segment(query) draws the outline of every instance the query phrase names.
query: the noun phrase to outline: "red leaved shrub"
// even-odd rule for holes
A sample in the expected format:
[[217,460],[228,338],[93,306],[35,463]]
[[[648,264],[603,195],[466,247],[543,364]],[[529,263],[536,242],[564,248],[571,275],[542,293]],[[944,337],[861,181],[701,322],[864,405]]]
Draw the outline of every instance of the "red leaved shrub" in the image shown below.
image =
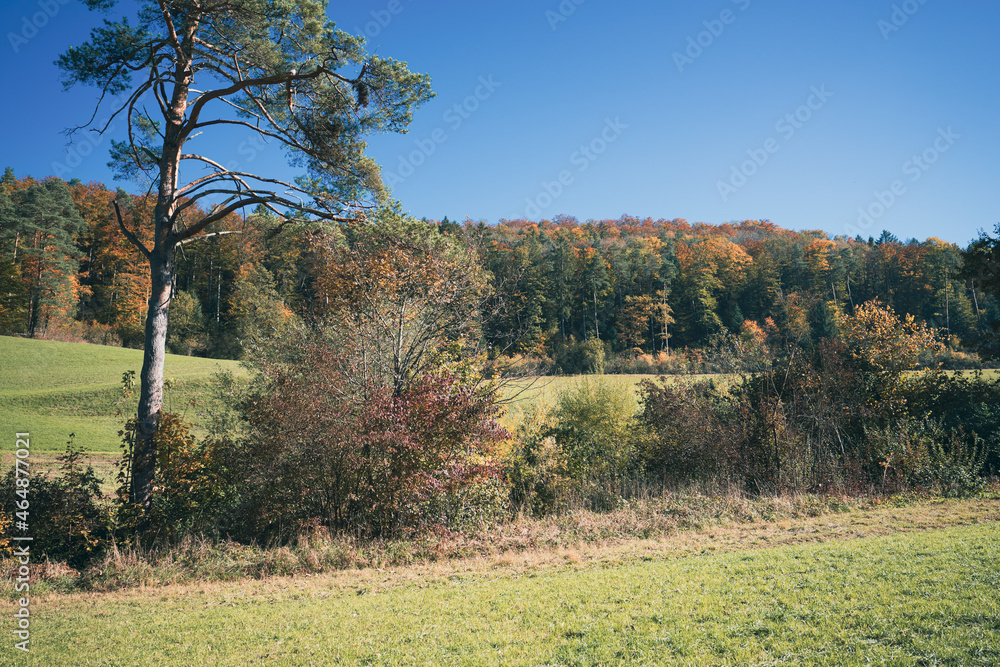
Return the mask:
[[256,385],[242,402],[242,410],[250,428],[243,457],[248,463],[246,479],[258,533],[280,531],[313,518],[332,528],[374,535],[394,534],[403,529],[453,524],[468,509],[455,502],[475,486],[499,477],[499,466],[491,456],[494,444],[508,436],[496,420],[499,410],[494,389],[446,372],[421,377],[396,394],[384,384],[354,385],[357,375],[351,371],[356,358],[320,336],[301,343],[292,363],[264,362]]

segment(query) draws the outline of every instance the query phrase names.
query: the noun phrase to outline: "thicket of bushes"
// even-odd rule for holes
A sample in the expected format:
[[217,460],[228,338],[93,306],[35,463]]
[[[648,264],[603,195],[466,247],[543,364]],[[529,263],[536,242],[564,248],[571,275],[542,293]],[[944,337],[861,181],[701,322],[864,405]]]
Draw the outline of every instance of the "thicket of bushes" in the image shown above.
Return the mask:
[[91,466],[82,467],[82,451],[74,447],[71,441],[64,454],[58,457],[58,474],[54,477],[31,475],[27,498],[18,495],[17,490],[25,488],[17,484],[18,477],[13,466],[0,480],[0,525],[4,532],[0,539],[0,555],[9,555],[14,548],[10,536],[25,534],[16,530],[18,513],[22,513],[31,530],[31,553],[81,569],[105,552],[112,536],[112,506],[106,502],[100,489],[101,481]]
[[[306,318],[259,327],[240,342],[248,351],[249,383],[221,375],[218,387],[226,408],[218,410],[208,436],[198,439],[178,416],[162,414],[156,437],[157,466],[153,506],[146,512],[127,505],[132,424],[122,430],[126,453],[116,498],[102,497],[99,480],[71,448],[56,478],[32,478],[33,553],[83,569],[113,543],[172,544],[194,535],[261,543],[285,543],[317,530],[379,540],[486,530],[517,515],[553,515],[575,508],[606,512],[670,488],[734,489],[752,496],[801,492],[850,494],[920,488],[951,495],[976,493],[1000,467],[1000,379],[926,371],[910,376],[922,357],[942,350],[929,328],[872,301],[835,321],[838,335],[815,344],[774,347],[764,329],[748,321],[740,332],[716,336],[711,345],[714,370],[731,374],[726,382],[687,384],[645,379],[638,388],[638,409],[631,393],[593,379],[564,392],[552,408],[529,410],[512,434],[500,426],[502,378],[489,366],[480,325],[492,301],[489,283],[470,250],[454,239],[398,215],[379,226],[355,226],[316,240],[311,290],[314,305]],[[600,372],[607,364],[601,341],[569,339],[549,362],[562,372]],[[12,471],[2,478],[0,524],[10,536],[16,480]],[[266,335],[280,323],[281,336]]]
[[[513,434],[496,425],[496,392],[449,373],[423,380],[398,396],[373,394],[362,403],[332,392],[330,360],[302,343],[298,362],[263,374],[249,387],[223,376],[219,385],[230,406],[207,437],[197,441],[179,418],[165,414],[158,436],[158,491],[142,543],[175,543],[193,534],[256,543],[283,543],[319,529],[368,540],[457,532],[481,533],[522,513],[540,517],[578,508],[601,512],[619,509],[632,500],[677,488],[734,489],[751,496],[809,492],[842,495],[923,489],[945,495],[968,495],[982,490],[1000,461],[1000,381],[977,374],[922,373],[913,377],[881,374],[840,345],[725,383],[677,383],[665,378],[640,382],[638,408],[629,390],[590,378],[563,393],[552,408],[528,410]],[[79,451],[69,450],[56,477],[32,479],[33,553],[81,569],[103,554],[117,535],[119,545],[133,541],[136,516],[120,499],[103,497],[94,470],[81,466]],[[2,478],[0,522],[10,536],[15,480],[11,470]]]

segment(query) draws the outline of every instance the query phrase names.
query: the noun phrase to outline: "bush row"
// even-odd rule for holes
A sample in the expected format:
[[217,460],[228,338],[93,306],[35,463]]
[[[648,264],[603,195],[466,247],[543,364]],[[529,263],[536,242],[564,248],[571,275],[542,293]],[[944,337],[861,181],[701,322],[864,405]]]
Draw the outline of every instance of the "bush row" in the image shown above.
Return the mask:
[[[601,512],[619,509],[630,500],[688,486],[733,490],[751,496],[808,492],[848,495],[866,492],[891,493],[917,488],[954,496],[977,493],[1000,464],[1000,382],[977,374],[923,373],[900,388],[902,410],[894,417],[866,408],[864,395],[851,391],[841,366],[833,379],[826,368],[795,364],[724,384],[676,382],[664,377],[639,383],[638,412],[631,390],[588,378],[561,394],[554,407],[529,409],[509,438],[498,432],[497,449],[471,456],[466,437],[455,430],[476,408],[473,393],[460,394],[453,377],[420,387],[398,400],[375,401],[354,417],[367,427],[359,437],[331,407],[313,406],[330,424],[292,424],[283,416],[280,392],[263,401],[227,376],[220,381],[232,404],[244,408],[252,434],[221,428],[198,442],[178,416],[164,415],[158,436],[158,490],[144,543],[172,543],[199,534],[251,543],[282,543],[319,528],[364,539],[483,531],[523,512],[538,517],[578,508]],[[82,465],[82,452],[71,447],[61,459],[57,476],[32,479],[31,520],[36,554],[81,570],[108,549],[117,533],[119,543],[129,543],[135,519],[124,502],[102,496],[95,471]],[[16,480],[12,469],[2,479],[0,522],[5,537],[12,535]],[[466,443],[435,459],[433,452],[449,440]]]

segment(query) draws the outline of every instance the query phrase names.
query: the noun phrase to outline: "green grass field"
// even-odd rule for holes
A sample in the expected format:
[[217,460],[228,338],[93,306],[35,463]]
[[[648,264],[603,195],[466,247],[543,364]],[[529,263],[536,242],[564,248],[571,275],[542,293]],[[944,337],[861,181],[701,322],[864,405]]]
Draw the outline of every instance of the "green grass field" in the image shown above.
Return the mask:
[[[142,364],[142,352],[138,350],[83,344],[0,337],[0,438],[11,444],[2,447],[5,453],[12,447],[14,432],[30,432],[33,449],[45,452],[63,451],[72,432],[76,444],[95,452],[118,452],[120,419],[115,416],[116,402],[121,393],[121,379],[124,372],[134,370],[138,374]],[[185,412],[197,424],[200,409],[188,407],[191,399],[208,402],[211,375],[222,369],[240,372],[237,362],[171,355],[167,355],[164,376],[172,381],[172,388],[165,393],[168,410]]]
[[[519,570],[457,567],[432,574],[402,571],[346,572],[338,576],[195,585],[104,594],[55,595],[35,602],[31,610],[32,653],[18,657],[18,664],[39,665],[249,665],[337,664],[352,665],[759,665],[790,664],[996,665],[1000,658],[1000,528],[995,522],[936,530],[715,554],[697,554],[620,563],[583,562]],[[13,661],[10,633],[1,653]]]
[[[639,382],[644,379],[657,380],[657,375],[624,375],[578,376],[560,376],[542,377],[513,381],[505,388],[504,395],[510,399],[504,424],[508,427],[513,427],[527,410],[533,406],[545,409],[555,406],[559,396],[563,392],[585,382],[599,382],[617,389],[628,391],[633,400],[634,410],[640,409],[637,390]],[[669,381],[689,383],[711,381],[724,386],[729,381],[731,376],[716,374],[703,374],[701,375],[667,376]]]

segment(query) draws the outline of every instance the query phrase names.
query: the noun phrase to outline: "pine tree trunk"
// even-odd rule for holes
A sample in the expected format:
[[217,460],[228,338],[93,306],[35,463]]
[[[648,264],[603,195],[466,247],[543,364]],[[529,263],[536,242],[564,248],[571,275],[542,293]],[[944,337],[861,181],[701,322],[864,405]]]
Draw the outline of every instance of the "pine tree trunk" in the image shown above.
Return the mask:
[[132,458],[132,476],[130,492],[130,500],[147,511],[151,505],[156,462],[156,453],[153,438],[157,428],[163,401],[164,360],[169,306],[172,289],[172,272],[171,259],[168,252],[153,252],[150,259],[151,285],[149,304],[145,327],[144,359],[140,377],[140,392],[138,410],[138,422]]
[[140,379],[140,392],[132,462],[132,476],[130,488],[130,501],[143,509],[143,519],[138,527],[141,531],[147,519],[152,500],[156,465],[155,437],[162,408],[165,352],[169,306],[172,295],[173,269],[173,254],[178,240],[174,233],[173,224],[176,211],[182,143],[182,127],[192,73],[188,63],[179,61],[175,65],[174,77],[176,81],[164,130],[163,150],[159,165],[159,179],[156,206],[154,210],[154,243],[148,254],[151,281],[144,339],[144,359]]

